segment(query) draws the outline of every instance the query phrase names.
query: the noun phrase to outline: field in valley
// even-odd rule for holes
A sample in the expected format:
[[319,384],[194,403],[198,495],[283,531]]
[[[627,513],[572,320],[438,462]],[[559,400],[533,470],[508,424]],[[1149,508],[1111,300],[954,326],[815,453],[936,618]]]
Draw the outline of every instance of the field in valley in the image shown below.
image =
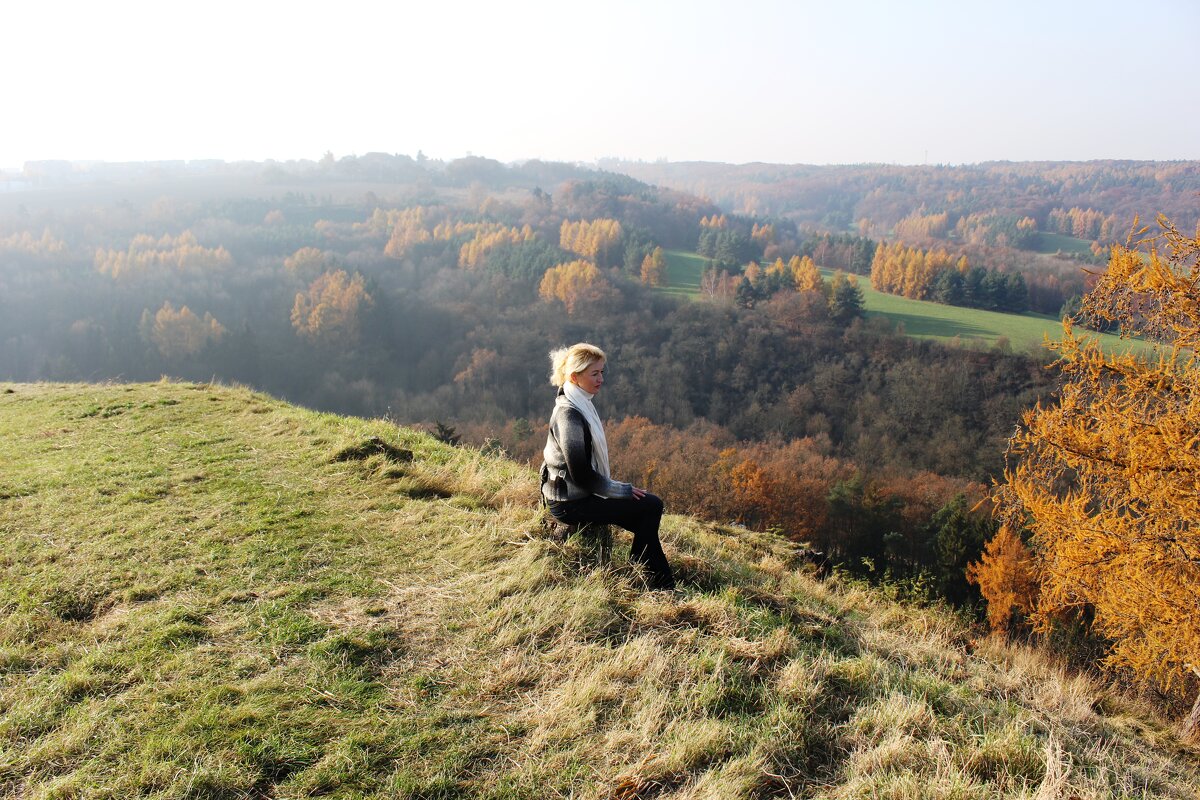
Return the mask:
[[[1014,350],[1037,351],[1042,350],[1046,339],[1055,340],[1062,336],[1061,320],[1052,316],[1033,313],[1014,314],[973,309],[905,298],[873,290],[867,276],[858,276],[868,318],[882,318],[909,336],[952,342],[975,347],[992,347],[1005,344]],[[700,255],[683,251],[667,251],[668,269],[668,284],[659,291],[676,296],[696,298],[700,296],[700,277],[709,262]],[[1098,337],[1105,349],[1114,352],[1123,352],[1132,347],[1143,351],[1149,348],[1140,343],[1131,343],[1109,334],[1090,334]],[[833,277],[833,270],[821,269],[827,281]]]

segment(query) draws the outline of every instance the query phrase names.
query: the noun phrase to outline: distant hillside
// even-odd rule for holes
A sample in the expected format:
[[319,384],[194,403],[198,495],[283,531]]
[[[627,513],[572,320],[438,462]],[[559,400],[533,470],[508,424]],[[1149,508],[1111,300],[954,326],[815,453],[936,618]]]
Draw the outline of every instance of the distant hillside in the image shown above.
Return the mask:
[[[779,217],[834,230],[854,228],[864,218],[872,223],[881,237],[906,217],[947,211],[952,232],[958,218],[981,214],[1017,218],[1030,216],[1045,233],[1064,223],[1055,213],[1089,209],[1110,217],[1111,237],[1122,241],[1135,214],[1145,218],[1163,212],[1185,230],[1193,230],[1200,215],[1200,161],[992,162],[957,166],[937,165],[905,166],[881,164],[836,165],[732,164],[705,162],[633,162],[605,160],[599,166],[649,183],[701,195],[731,212]],[[1074,219],[1085,239],[1105,238],[1091,228],[1098,220]],[[1046,248],[1048,243],[1032,242],[1033,249]]]
[[676,594],[646,592],[619,545],[611,567],[600,567],[587,543],[555,544],[541,537],[529,469],[384,423],[309,412],[248,390],[166,382],[134,385],[0,384],[0,796],[71,797],[710,798],[772,797],[1011,798],[1195,797],[1200,785],[1200,759],[1143,707],[1022,648],[982,639],[943,611],[899,605],[836,577],[821,583],[806,572],[796,549],[779,538],[669,516],[663,536],[684,588]]

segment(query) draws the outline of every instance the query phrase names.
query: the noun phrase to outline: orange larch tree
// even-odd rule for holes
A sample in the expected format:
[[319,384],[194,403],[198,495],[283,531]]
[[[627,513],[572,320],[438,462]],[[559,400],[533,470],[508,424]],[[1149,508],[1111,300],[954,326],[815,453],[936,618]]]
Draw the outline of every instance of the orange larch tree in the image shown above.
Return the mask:
[[977,585],[987,605],[987,617],[993,631],[1008,631],[1012,627],[1015,611],[1027,617],[1036,609],[1038,588],[1037,573],[1032,553],[1010,526],[1002,526],[995,536],[987,542],[980,561],[968,565],[966,575],[968,582]]
[[[1195,353],[1200,340],[1200,237],[1189,238],[1160,216],[1161,231],[1151,236],[1144,227],[1132,234],[1126,245],[1112,247],[1108,269],[1084,300],[1082,315],[1121,323],[1123,336],[1140,335],[1154,343],[1152,354],[1105,354],[1095,340],[1076,338],[1068,319],[1063,340],[1055,344],[1064,383],[1056,403],[1030,409],[1009,444],[1006,477],[993,493],[1001,519],[1012,528],[1028,528],[1042,586],[1033,622],[1045,630],[1053,616],[1071,609],[1089,609],[1095,630],[1112,641],[1107,663],[1128,668],[1139,678],[1188,693],[1200,686],[1200,460],[1200,366]],[[1200,733],[1200,696],[1185,727],[1189,735]]]
[[147,309],[143,313],[140,327],[143,338],[152,343],[163,357],[173,359],[196,354],[209,344],[220,340],[226,332],[224,327],[207,311],[203,318],[199,317],[185,305],[176,310],[170,302],[164,302],[163,306],[153,314]]
[[817,292],[826,293],[828,288],[813,259],[807,255],[802,258],[794,258],[791,267],[791,271],[796,290],[802,292]]
[[554,266],[544,274],[539,286],[539,296],[545,299],[557,299],[564,303],[568,314],[574,313],[577,303],[586,296],[591,289],[596,288],[603,280],[594,264],[585,260],[578,260]]
[[649,286],[665,286],[667,281],[667,266],[665,254],[661,247],[655,247],[653,251],[645,256],[642,263],[640,275],[642,283]]
[[289,274],[309,280],[327,269],[332,261],[326,252],[314,247],[302,247],[283,261],[284,268]]
[[311,342],[337,346],[351,346],[358,342],[361,323],[361,313],[374,303],[364,286],[363,276],[356,274],[352,277],[343,270],[325,273],[314,280],[306,293],[300,293],[296,295],[291,315],[292,324],[298,334]]
[[596,219],[590,221],[582,220],[575,222],[564,220],[560,227],[560,248],[602,263],[606,262],[609,253],[622,238],[622,228],[620,222],[614,219]]

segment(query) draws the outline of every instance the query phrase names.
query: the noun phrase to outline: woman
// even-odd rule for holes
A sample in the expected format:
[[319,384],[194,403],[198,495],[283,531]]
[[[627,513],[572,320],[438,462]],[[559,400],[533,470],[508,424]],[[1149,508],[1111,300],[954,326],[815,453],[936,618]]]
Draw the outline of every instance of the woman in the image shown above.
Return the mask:
[[604,384],[606,360],[604,352],[591,344],[579,343],[550,353],[552,367],[551,382],[560,389],[551,418],[541,474],[541,490],[551,514],[559,521],[569,524],[592,522],[617,525],[633,533],[631,559],[648,570],[651,588],[670,589],[676,585],[657,533],[665,506],[657,496],[629,484],[611,480],[607,445],[603,425],[591,401]]

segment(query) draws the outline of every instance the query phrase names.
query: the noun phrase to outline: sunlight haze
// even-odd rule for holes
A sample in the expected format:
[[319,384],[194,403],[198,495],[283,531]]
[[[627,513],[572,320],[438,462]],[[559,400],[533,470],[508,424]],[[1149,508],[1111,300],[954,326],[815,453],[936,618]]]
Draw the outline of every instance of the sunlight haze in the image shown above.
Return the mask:
[[1141,3],[1134,18],[1128,4],[1067,2],[995,4],[751,2],[538,2],[340,3],[46,3],[17,5],[5,12],[6,43],[0,55],[10,113],[0,144],[0,167],[18,168],[28,160],[307,159],[381,151],[448,159],[474,154],[506,161],[529,159],[588,161],[604,158],[797,163],[969,163],[989,160],[1200,159],[1200,116],[1193,55],[1200,5],[1188,0]]

